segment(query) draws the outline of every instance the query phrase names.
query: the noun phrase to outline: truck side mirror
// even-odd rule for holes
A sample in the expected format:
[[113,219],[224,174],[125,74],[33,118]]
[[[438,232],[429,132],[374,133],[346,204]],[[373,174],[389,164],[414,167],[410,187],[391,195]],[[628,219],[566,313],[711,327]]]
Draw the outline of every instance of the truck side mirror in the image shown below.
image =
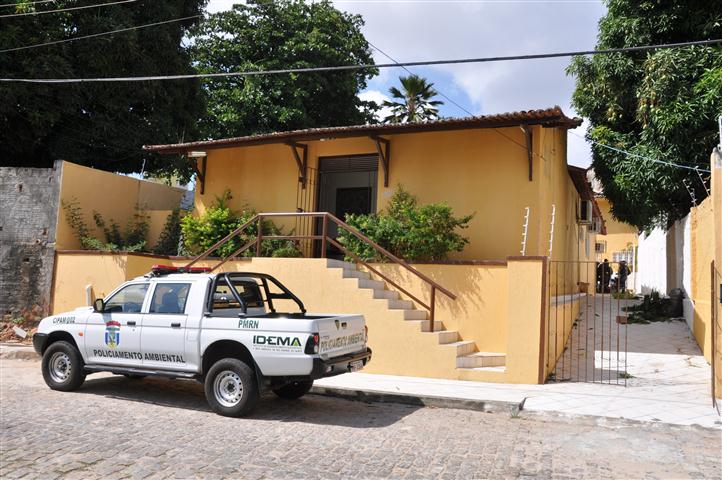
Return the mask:
[[103,299],[99,298],[100,299],[96,299],[93,303],[93,308],[95,312],[103,312],[104,310],[104,303]]

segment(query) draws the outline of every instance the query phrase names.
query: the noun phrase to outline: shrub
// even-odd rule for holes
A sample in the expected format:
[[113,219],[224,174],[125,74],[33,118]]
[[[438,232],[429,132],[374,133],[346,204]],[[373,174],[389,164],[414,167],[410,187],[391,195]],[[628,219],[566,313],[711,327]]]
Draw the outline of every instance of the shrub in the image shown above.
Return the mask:
[[[182,241],[183,253],[187,255],[198,255],[205,251],[227,235],[240,227],[256,215],[256,211],[247,207],[240,211],[234,211],[227,205],[230,198],[230,191],[226,190],[201,216],[186,215],[181,221]],[[216,249],[211,255],[222,257],[229,255],[256,237],[258,229],[258,223],[254,222],[245,228],[240,235],[228,241]],[[261,246],[261,255],[279,257],[302,256],[294,242],[282,240],[263,240]],[[272,221],[264,220],[262,224],[262,235],[281,235],[282,231]],[[240,255],[249,257],[255,255],[255,247],[251,247]]]
[[[446,258],[449,252],[460,252],[470,242],[456,230],[467,228],[473,216],[454,217],[452,208],[445,203],[419,205],[417,198],[399,186],[390,201],[385,211],[378,214],[361,215],[347,214],[346,222],[359,230],[372,240],[398,257],[411,261],[438,261]],[[376,261],[385,260],[375,250],[341,228],[338,241],[359,257]]]
[[106,222],[99,212],[93,211],[93,218],[95,225],[103,231],[104,241],[91,235],[86,223],[77,198],[68,202],[62,201],[68,223],[74,231],[76,236],[79,240],[83,249],[119,252],[128,252],[145,251],[146,243],[145,239],[148,231],[148,214],[136,204],[133,217],[122,232],[120,226],[112,218]]
[[160,235],[157,243],[153,249],[153,253],[165,255],[177,255],[178,253],[181,234],[181,216],[180,209],[175,208],[168,216]]

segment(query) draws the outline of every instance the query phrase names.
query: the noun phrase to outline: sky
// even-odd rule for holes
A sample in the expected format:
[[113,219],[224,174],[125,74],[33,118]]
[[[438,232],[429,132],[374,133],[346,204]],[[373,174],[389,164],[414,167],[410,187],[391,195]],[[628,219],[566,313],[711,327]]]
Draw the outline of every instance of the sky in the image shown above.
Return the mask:
[[[542,53],[593,49],[596,43],[597,23],[607,10],[600,0],[335,0],[334,4],[338,9],[362,16],[365,22],[362,32],[370,43],[398,61],[414,61]],[[480,115],[560,106],[569,117],[577,115],[570,105],[575,80],[564,72],[571,58],[535,60],[409,68],[412,72],[427,78],[436,89],[473,114]],[[368,87],[359,97],[380,102],[388,98],[388,87],[399,84],[398,77],[407,74],[402,68],[380,69],[380,74],[369,81]],[[568,163],[584,167],[589,166],[591,159],[589,144],[582,138],[587,126],[586,122],[568,135]],[[440,107],[440,115],[448,117],[469,116],[464,110],[441,98],[446,103]],[[209,0],[208,11],[212,13],[230,8],[238,0]],[[390,59],[374,48],[375,63],[390,63]]]

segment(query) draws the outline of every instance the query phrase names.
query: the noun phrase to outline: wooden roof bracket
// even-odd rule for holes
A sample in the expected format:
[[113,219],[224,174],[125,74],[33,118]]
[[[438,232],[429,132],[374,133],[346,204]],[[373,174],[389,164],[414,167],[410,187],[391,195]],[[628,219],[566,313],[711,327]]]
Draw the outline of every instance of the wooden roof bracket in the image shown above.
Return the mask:
[[197,183],[200,187],[199,189],[200,195],[204,195],[205,185],[206,170],[207,160],[207,156],[202,158],[203,162],[200,168],[198,164],[200,159],[196,158],[194,162],[191,163],[192,167],[196,174],[197,178]]
[[532,128],[528,125],[519,125],[525,135],[527,152],[528,160],[528,179],[530,182],[533,181],[533,145]]
[[[293,153],[299,172],[299,177],[298,179],[301,184],[303,190],[305,189],[307,184],[308,158],[308,146],[305,144],[300,144],[292,141],[287,143],[291,149]],[[302,151],[302,156],[300,156],[298,151],[299,147]]]
[[[376,136],[369,137],[374,141],[376,145],[379,158],[381,164],[384,172],[384,187],[388,187],[389,179],[390,150],[390,141],[382,137]],[[381,143],[385,147],[382,149]]]

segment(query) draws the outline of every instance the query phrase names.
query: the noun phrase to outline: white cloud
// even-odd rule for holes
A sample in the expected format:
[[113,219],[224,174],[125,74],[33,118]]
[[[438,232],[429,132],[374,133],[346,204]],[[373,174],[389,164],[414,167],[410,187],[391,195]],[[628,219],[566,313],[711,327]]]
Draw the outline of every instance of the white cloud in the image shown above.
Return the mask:
[[[361,92],[358,96],[361,100],[368,101],[372,101],[381,106],[384,101],[389,101],[390,97],[383,93],[377,90],[368,90]],[[378,112],[377,110],[376,116],[378,119],[382,119],[387,116],[391,113],[391,109],[387,107],[382,107]]]

